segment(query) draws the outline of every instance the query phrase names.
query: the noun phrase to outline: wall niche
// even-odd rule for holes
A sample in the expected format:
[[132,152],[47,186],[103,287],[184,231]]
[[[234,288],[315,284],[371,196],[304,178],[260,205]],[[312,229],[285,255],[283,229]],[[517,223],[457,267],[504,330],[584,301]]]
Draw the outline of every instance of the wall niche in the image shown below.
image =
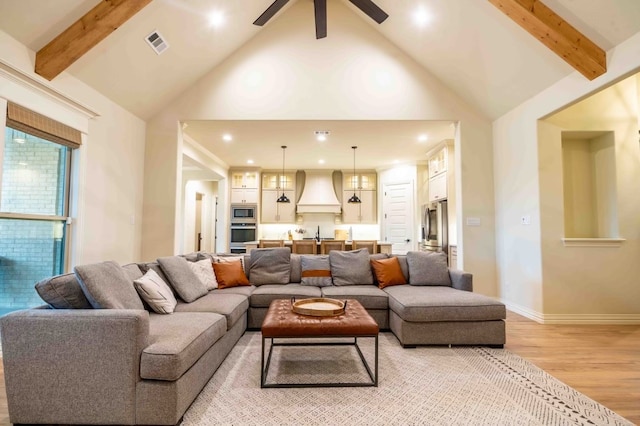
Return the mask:
[[565,238],[587,239],[610,238],[618,238],[617,186],[616,179],[615,142],[614,131],[562,131],[562,138],[564,217],[564,228]]

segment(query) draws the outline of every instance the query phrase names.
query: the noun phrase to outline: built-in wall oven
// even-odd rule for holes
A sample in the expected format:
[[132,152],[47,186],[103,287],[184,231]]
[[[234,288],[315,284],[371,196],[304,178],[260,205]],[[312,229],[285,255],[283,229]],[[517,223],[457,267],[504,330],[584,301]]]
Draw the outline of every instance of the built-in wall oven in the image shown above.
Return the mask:
[[231,205],[231,212],[230,239],[230,253],[246,253],[245,242],[256,241],[257,237],[257,213],[256,215],[257,206],[244,204],[240,205]]

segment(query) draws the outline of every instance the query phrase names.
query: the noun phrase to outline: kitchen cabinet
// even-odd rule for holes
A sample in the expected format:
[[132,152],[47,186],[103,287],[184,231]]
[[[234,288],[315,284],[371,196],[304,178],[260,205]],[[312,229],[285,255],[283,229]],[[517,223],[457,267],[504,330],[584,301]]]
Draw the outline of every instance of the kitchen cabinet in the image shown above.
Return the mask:
[[[295,197],[295,191],[291,190],[287,190],[263,189],[262,193],[261,210],[261,214],[260,223],[287,223],[291,224],[295,223],[296,218],[295,217],[296,208]],[[284,193],[291,200],[290,203],[277,203],[276,200]]]
[[377,177],[376,173],[370,172],[362,172],[356,171],[355,176],[352,171],[351,173],[343,171],[343,190],[376,190],[376,185]]
[[240,189],[258,189],[258,171],[237,170],[230,173],[231,177],[231,188],[233,189],[237,188]]
[[442,173],[429,179],[429,202],[439,201],[440,200],[447,199],[447,177],[446,173]]
[[259,196],[258,191],[258,172],[249,170],[239,170],[230,172],[230,181],[231,185],[230,200],[232,204],[257,204]]
[[446,145],[445,147],[438,149],[434,154],[429,157],[428,161],[429,177],[432,178],[435,176],[447,171],[448,161],[448,151]]
[[258,188],[231,188],[231,204],[258,204]]
[[353,195],[354,190],[343,190],[342,215],[342,224],[373,224],[377,223],[376,205],[377,197],[377,191],[373,190],[356,190],[355,193],[361,199],[361,203],[348,203],[348,199]]
[[295,173],[289,172],[281,173],[283,172],[262,172],[262,189],[291,190],[295,190]]

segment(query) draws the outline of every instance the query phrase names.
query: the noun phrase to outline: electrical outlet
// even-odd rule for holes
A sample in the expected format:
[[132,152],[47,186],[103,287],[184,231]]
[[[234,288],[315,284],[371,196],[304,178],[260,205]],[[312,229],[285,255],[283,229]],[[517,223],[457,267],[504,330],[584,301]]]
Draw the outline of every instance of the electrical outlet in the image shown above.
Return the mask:
[[531,223],[531,219],[530,215],[526,215],[521,217],[521,225],[530,225]]

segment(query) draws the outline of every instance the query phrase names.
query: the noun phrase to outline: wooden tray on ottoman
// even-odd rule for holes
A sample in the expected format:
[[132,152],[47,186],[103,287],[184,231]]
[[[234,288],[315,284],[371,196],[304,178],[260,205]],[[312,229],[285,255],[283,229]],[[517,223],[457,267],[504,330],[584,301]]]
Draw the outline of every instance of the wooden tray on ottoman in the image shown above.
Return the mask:
[[343,314],[346,308],[346,302],[334,299],[326,298],[311,298],[297,301],[292,300],[292,311],[296,313],[304,315],[324,317],[329,316],[335,316]]

